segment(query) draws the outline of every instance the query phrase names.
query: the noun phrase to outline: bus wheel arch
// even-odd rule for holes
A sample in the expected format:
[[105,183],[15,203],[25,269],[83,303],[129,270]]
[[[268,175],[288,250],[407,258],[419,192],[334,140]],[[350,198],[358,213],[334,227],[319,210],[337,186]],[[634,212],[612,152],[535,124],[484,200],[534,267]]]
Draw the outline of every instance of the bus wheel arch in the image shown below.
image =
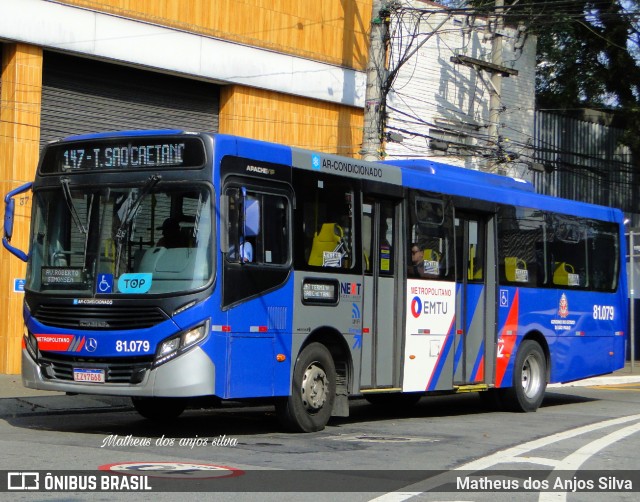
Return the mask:
[[549,375],[549,353],[547,344],[542,335],[536,332],[531,332],[520,342],[514,363],[512,386],[501,390],[501,401],[507,409],[520,412],[533,412],[538,409],[544,398]]
[[551,370],[551,358],[549,346],[545,337],[541,332],[536,330],[533,330],[526,334],[523,340],[533,340],[539,345],[542,350],[545,357],[546,373],[545,377],[548,384],[550,380]]
[[348,349],[342,336],[330,330],[319,330],[310,335],[303,344],[296,359],[293,371],[291,395],[276,402],[276,412],[281,423],[288,429],[300,432],[315,432],[323,429],[331,416],[348,416],[348,398],[351,370],[351,360]]

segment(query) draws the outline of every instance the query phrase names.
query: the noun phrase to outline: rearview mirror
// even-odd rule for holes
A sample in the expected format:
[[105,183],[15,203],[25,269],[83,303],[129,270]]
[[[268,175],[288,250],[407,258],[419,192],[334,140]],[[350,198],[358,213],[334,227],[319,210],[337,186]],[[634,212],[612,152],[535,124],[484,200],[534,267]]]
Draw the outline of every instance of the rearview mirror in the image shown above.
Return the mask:
[[21,260],[25,262],[28,260],[28,255],[21,250],[16,248],[10,244],[13,232],[15,209],[15,202],[14,197],[31,189],[33,183],[29,182],[9,192],[5,197],[5,204],[4,225],[2,243],[5,248]]
[[10,243],[12,236],[13,232],[13,228],[15,205],[15,201],[12,197],[12,199],[7,200],[5,205],[4,224],[4,236]]

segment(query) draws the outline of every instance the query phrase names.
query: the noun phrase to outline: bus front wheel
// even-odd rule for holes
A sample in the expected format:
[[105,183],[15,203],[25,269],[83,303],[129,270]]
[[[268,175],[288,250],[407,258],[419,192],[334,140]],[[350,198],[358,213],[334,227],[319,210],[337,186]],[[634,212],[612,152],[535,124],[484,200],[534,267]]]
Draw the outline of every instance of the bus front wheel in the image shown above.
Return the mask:
[[508,408],[514,411],[531,412],[536,411],[541,404],[546,390],[546,358],[539,344],[532,340],[523,340],[516,356],[512,388],[504,389],[503,402]]
[[336,392],[336,375],[335,364],[329,350],[323,345],[319,343],[311,343],[301,351],[296,361],[294,371],[291,395],[277,403],[276,409],[279,420],[288,429],[299,432],[315,432],[323,429],[331,416]]
[[137,412],[142,416],[150,420],[157,421],[168,421],[176,418],[185,410],[187,403],[187,399],[181,398],[158,398],[136,397],[132,397],[132,403]]

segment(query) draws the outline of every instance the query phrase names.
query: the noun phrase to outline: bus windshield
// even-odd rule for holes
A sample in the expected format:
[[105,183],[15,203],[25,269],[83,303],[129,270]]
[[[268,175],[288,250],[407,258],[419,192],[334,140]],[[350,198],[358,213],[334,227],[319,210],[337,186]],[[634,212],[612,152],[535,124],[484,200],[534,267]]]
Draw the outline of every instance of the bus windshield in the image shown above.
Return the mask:
[[153,175],[142,185],[110,187],[70,186],[68,178],[62,178],[59,188],[42,189],[34,193],[34,211],[30,266],[27,273],[27,288],[33,291],[50,294],[71,293],[83,296],[98,294],[127,295],[179,293],[201,288],[210,282],[213,268],[211,244],[212,226],[212,212],[210,190],[206,184],[160,183],[160,178]]

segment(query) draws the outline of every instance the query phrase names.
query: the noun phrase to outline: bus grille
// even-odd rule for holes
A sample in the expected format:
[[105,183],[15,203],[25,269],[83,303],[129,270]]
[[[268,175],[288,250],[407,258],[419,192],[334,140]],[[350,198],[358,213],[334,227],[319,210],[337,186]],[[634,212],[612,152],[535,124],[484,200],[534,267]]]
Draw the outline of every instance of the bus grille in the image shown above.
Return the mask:
[[73,381],[73,372],[74,368],[104,369],[106,383],[120,383],[133,384],[140,383],[143,379],[146,371],[152,367],[153,356],[125,358],[93,358],[66,356],[41,351],[38,361],[43,370],[43,374],[49,378],[58,380]]
[[168,316],[160,309],[156,307],[131,307],[115,306],[101,307],[81,305],[70,305],[40,304],[33,313],[35,319],[48,326],[71,329],[114,330],[139,329],[148,328],[167,320]]

